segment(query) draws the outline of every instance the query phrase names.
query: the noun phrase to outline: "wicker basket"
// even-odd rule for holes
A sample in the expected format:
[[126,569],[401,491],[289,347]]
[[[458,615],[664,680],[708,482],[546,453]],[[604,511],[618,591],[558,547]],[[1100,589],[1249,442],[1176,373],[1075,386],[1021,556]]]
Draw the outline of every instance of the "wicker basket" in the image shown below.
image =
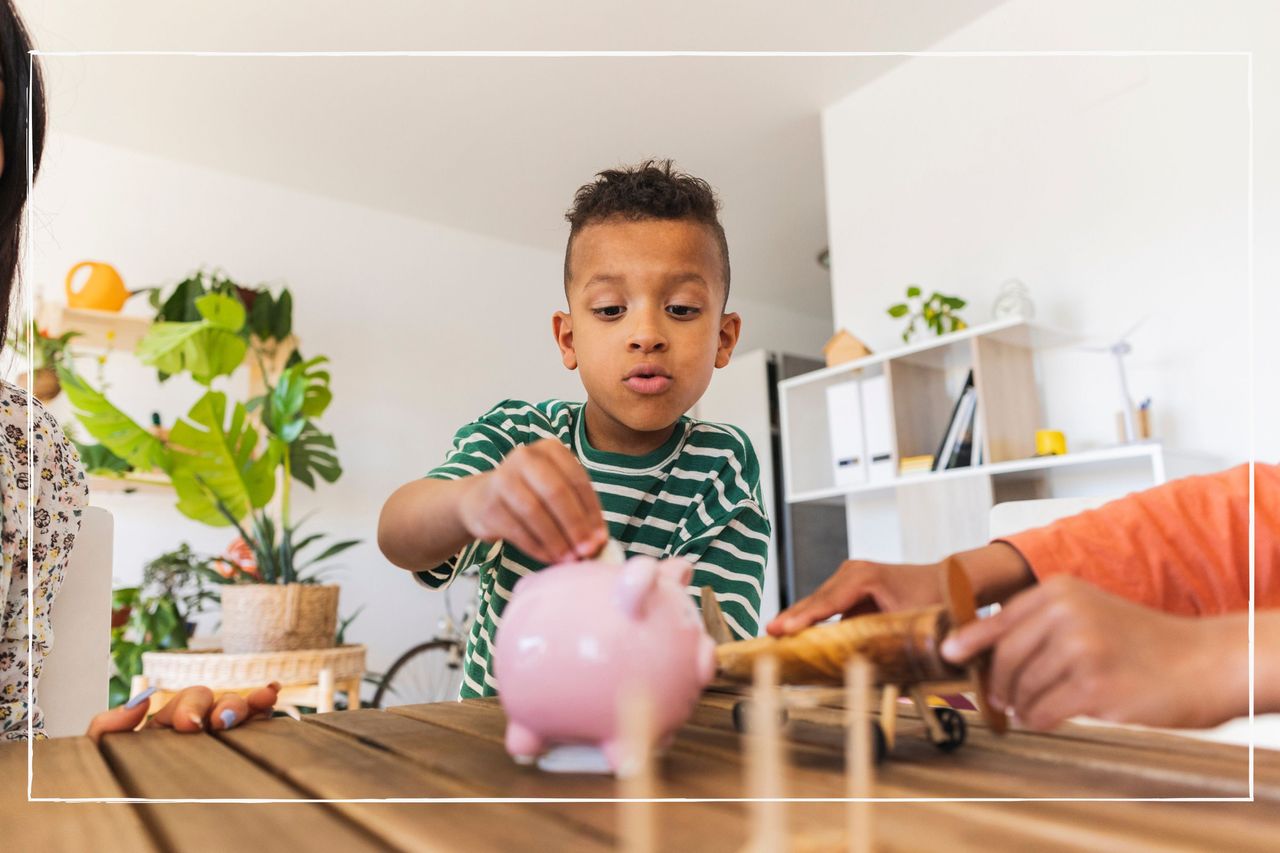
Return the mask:
[[286,585],[262,584],[225,585],[222,590],[222,624],[220,633],[224,652],[230,654],[331,648],[334,644],[337,621],[339,587],[335,585],[290,584]]
[[260,686],[276,680],[284,686],[315,683],[323,669],[330,669],[336,681],[364,676],[366,649],[365,645],[343,645],[335,648],[251,654],[225,654],[215,650],[197,651],[147,652],[142,655],[143,673],[151,686],[173,692],[198,684],[216,690],[234,690]]

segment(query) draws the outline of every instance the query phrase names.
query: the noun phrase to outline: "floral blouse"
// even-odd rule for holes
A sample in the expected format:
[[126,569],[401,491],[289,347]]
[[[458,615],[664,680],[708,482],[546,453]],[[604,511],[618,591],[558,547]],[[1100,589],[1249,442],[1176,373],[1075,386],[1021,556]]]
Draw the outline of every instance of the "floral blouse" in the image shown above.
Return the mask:
[[[32,634],[31,673],[38,682],[44,659],[54,642],[49,611],[62,583],[64,571],[80,525],[81,512],[88,502],[87,482],[79,457],[53,416],[36,400],[29,400],[26,391],[0,379],[0,535],[2,559],[0,566],[0,695],[0,741],[26,739],[29,714],[36,737],[43,737],[43,716],[38,706],[31,702],[27,655],[29,630]],[[29,629],[28,585],[29,568],[35,601],[33,627]],[[31,520],[35,531],[30,544],[32,564],[28,565],[28,507],[34,507]],[[28,442],[33,450],[34,470],[28,468]],[[32,410],[32,431],[29,437],[27,431],[28,405]]]

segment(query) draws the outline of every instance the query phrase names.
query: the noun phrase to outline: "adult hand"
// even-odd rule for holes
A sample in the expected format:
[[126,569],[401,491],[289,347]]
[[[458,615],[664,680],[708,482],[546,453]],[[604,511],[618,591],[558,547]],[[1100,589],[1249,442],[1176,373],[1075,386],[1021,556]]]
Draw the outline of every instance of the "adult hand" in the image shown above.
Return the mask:
[[460,501],[459,512],[463,525],[472,537],[486,541],[507,540],[530,556],[544,563],[554,563],[595,556],[607,541],[608,535],[600,504],[587,474],[573,454],[557,440],[546,439],[517,448],[493,471],[470,478],[470,487]]
[[[870,612],[924,608],[943,603],[946,559],[937,563],[923,564],[887,564],[856,560],[847,561],[813,594],[784,611],[767,626],[768,632],[775,636],[790,634],[837,614],[852,616]],[[988,545],[954,555],[968,577],[980,605],[1001,601],[1034,583],[1035,579],[1027,563],[1016,549],[1004,542],[995,542]]]
[[[200,685],[186,688],[178,693],[147,722],[148,727],[170,728],[181,733],[194,733],[209,730],[227,730],[257,716],[269,716],[277,700],[280,686],[277,681],[255,690],[245,697],[235,693],[224,693],[216,697],[209,688]],[[152,688],[138,695],[125,704],[97,715],[91,721],[86,735],[96,743],[106,733],[132,731],[142,723],[148,712],[150,703],[146,701],[155,690]]]
[[989,700],[996,709],[1011,709],[1025,726],[1039,730],[1050,729],[1070,717],[1083,714],[1107,721],[1171,727],[1207,727],[1233,717],[1244,703],[1248,670],[1247,635],[1238,617],[1190,618],[1171,615],[1139,606],[1073,577],[1057,576],[1013,598],[997,615],[963,626],[944,641],[940,652],[951,662],[961,664],[992,648]]
[[767,632],[775,637],[790,634],[835,615],[850,616],[872,612],[921,608],[941,603],[943,599],[942,564],[888,564],[849,559],[813,593],[782,612],[767,625]]

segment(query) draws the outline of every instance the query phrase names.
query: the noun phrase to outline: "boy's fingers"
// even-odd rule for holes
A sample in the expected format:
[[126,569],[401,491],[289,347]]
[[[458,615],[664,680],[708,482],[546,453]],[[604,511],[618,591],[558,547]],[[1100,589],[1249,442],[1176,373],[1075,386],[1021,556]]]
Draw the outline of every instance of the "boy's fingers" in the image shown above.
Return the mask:
[[138,727],[144,719],[149,709],[149,703],[143,701],[131,708],[124,705],[96,715],[91,720],[86,734],[95,744],[99,742],[102,735],[113,732],[130,731]]
[[493,528],[501,532],[495,537],[509,542],[529,556],[544,563],[554,562],[532,533],[523,519],[504,502],[500,501],[489,510]]
[[549,527],[554,529],[537,529],[538,535],[559,559],[578,555],[578,543],[584,543],[589,539],[590,523],[568,477],[561,468],[547,458],[535,455],[530,457],[530,461],[521,471],[524,484],[540,504],[540,508],[550,522]]
[[1082,695],[1078,687],[1069,674],[1028,705],[1016,709],[1019,721],[1028,727],[1037,730],[1049,730],[1069,718],[1089,711],[1083,706]]
[[1062,652],[1061,647],[1048,644],[1034,657],[1034,666],[1025,666],[1015,680],[1014,688],[1009,697],[1008,706],[1021,716],[1038,705],[1058,686],[1068,681],[1075,662],[1069,655]]
[[603,517],[603,510],[590,478],[575,457],[559,443],[549,444],[546,459],[562,473],[564,484],[575,499],[580,512],[574,516],[578,522],[569,531],[580,558],[594,555],[609,537]]
[[228,730],[245,721],[250,716],[250,707],[245,698],[235,693],[226,693],[221,695],[213,706],[209,718],[209,729],[214,730]]
[[502,495],[502,500],[511,514],[537,544],[541,553],[547,556],[549,562],[559,562],[572,553],[571,545],[553,518],[539,495],[522,479],[513,479]]

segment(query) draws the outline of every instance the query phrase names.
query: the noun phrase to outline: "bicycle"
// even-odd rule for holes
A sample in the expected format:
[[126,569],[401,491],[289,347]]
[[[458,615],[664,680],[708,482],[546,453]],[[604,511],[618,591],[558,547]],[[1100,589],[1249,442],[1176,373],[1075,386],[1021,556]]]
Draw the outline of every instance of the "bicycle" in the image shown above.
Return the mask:
[[[452,585],[444,591],[444,615],[439,622],[436,636],[411,648],[398,657],[380,681],[371,703],[371,707],[381,709],[388,694],[394,697],[395,705],[418,704],[457,700],[463,676],[463,661],[468,631],[474,616],[474,606],[464,609],[460,620],[455,618],[451,597],[454,588]],[[475,575],[465,572],[463,577]]]

